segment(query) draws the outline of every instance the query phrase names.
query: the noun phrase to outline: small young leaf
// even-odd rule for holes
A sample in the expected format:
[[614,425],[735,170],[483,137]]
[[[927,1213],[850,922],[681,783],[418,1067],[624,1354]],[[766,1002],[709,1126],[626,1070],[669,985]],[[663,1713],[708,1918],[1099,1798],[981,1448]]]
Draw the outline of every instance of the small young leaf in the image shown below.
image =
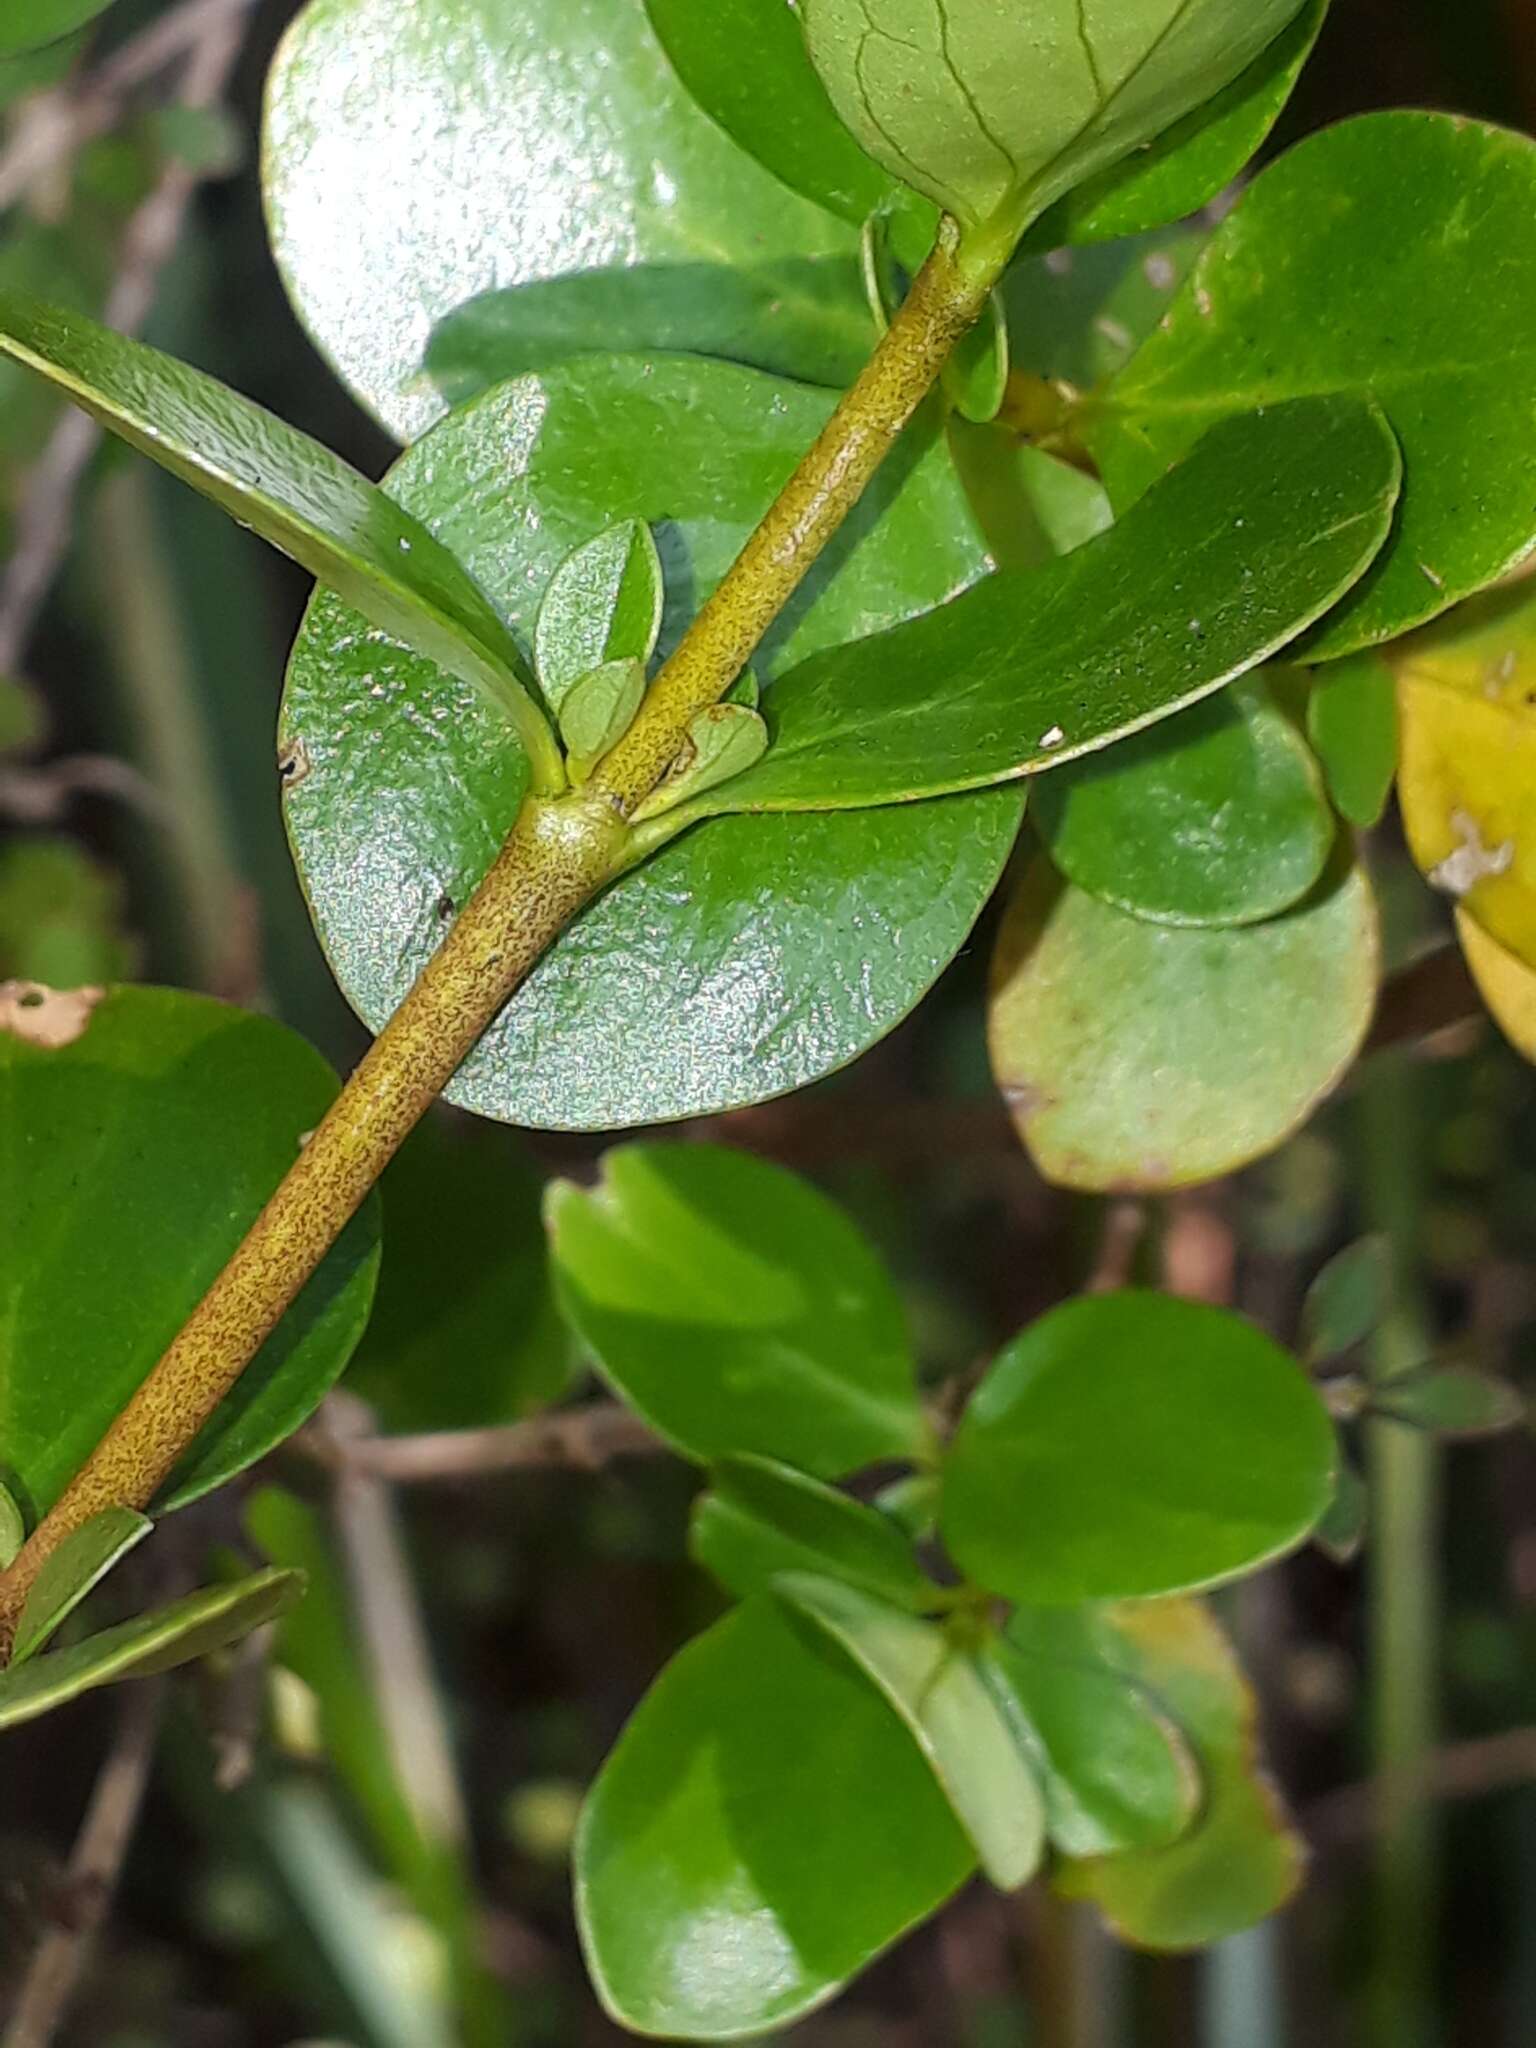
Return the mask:
[[619,524],[574,550],[558,567],[540,606],[535,634],[536,666],[545,697],[558,711],[574,685],[599,666],[621,661],[648,664],[660,629],[665,591],[660,560],[649,525],[632,519]]
[[1055,866],[1082,889],[1141,918],[1181,926],[1252,924],[1288,909],[1310,891],[1322,873],[1337,836],[1316,763],[1291,722],[1260,684],[1207,700],[1087,761],[1042,775],[1033,792],[1032,816]]
[[724,1458],[711,1467],[711,1489],[697,1500],[690,1527],[690,1548],[694,1558],[740,1598],[769,1588],[772,1581],[788,1571],[830,1575],[915,1612],[933,1604],[940,1591],[915,1562],[910,1544],[893,1519],[787,1466],[756,1457]]
[[776,1582],[777,1596],[823,1631],[867,1675],[905,1722],[976,1851],[986,1877],[1002,1891],[1018,1890],[1036,1873],[1045,1847],[1045,1809],[1035,1770],[1019,1746],[970,1653],[952,1641],[941,1627],[905,1612],[844,1582],[794,1573]]
[[12,1666],[22,1663],[36,1652],[121,1560],[151,1532],[153,1525],[148,1517],[126,1508],[110,1508],[90,1518],[61,1543],[46,1559],[27,1597],[18,1621],[11,1658]]
[[1153,1697],[1126,1676],[1114,1658],[1115,1640],[1095,1610],[1015,1610],[1004,1635],[992,1637],[979,1654],[980,1668],[1025,1755],[1034,1759],[1043,1783],[1050,1840],[1061,1853],[1078,1858],[1165,1846],[1187,1830],[1200,1804],[1200,1773],[1179,1731]]
[[690,723],[685,751],[653,793],[631,815],[637,824],[699,799],[746,772],[761,760],[769,744],[768,728],[758,711],[723,701],[698,714]]
[[[1426,112],[1394,112],[1344,122],[1310,137],[1260,174],[1209,243],[1189,283],[1157,331],[1087,413],[1084,423],[1118,507],[1130,503],[1220,416],[1305,392],[1372,393],[1400,436],[1410,483],[1394,535],[1373,571],[1309,643],[1312,657],[1330,660],[1395,637],[1504,575],[1536,547],[1536,506],[1529,491],[1527,393],[1536,377],[1536,249],[1526,229],[1536,205],[1536,142],[1481,123]],[[1478,306],[1471,324],[1457,308]]]
[[1167,1189],[1212,1179],[1266,1154],[1296,1130],[1348,1071],[1363,1045],[1376,1002],[1380,970],[1379,918],[1368,880],[1358,867],[1330,874],[1312,898],[1275,920],[1224,929],[1181,929],[1136,918],[1058,881],[1042,860],[1025,872],[998,937],[988,1022],[993,1072],[1027,1147],[1048,1180],[1086,1190]]
[[1370,650],[1317,671],[1312,680],[1307,706],[1308,732],[1320,760],[1333,802],[1346,819],[1363,830],[1380,823],[1398,766],[1399,732],[1396,693],[1392,673],[1379,656]]
[[557,1280],[565,1313],[616,1390],[686,1454],[705,1462],[742,1452],[780,1460],[820,1477],[832,1478],[883,1458],[922,1457],[929,1445],[901,1311],[891,1280],[869,1246],[838,1209],[797,1176],[748,1156],[705,1145],[635,1144],[605,1154],[602,1185],[592,1195],[568,1183],[553,1184],[548,1205]]
[[994,292],[981,319],[960,342],[945,367],[941,383],[946,396],[961,417],[975,424],[986,424],[995,418],[1004,404],[1010,370],[1009,337],[1005,308],[999,296]]
[[675,1658],[633,1716],[588,1796],[576,1840],[576,1907],[587,1964],[604,2008],[622,2027],[671,2040],[720,2040],[772,2030],[824,2004],[848,1979],[952,1894],[975,1867],[970,1847],[906,1726],[847,1656],[771,1596],[758,1596],[734,1611]]
[[1013,239],[1060,196],[1119,161],[1232,84],[1295,17],[1301,0],[1144,0],[1103,11],[1021,9],[1011,0],[924,0],[916,7],[897,0],[800,0],[811,56],[838,113],[864,149],[891,173],[967,224],[993,223]]
[[524,684],[521,658],[511,634],[470,576],[434,534],[333,453],[205,374],[84,318],[12,292],[0,292],[0,352],[42,375],[112,431],[248,526],[361,611],[368,620],[478,689],[504,714],[539,772],[558,781],[551,734]]
[[1349,1565],[1359,1554],[1367,1536],[1369,1516],[1369,1497],[1365,1480],[1341,1444],[1333,1499],[1314,1532],[1313,1540],[1324,1553],[1339,1565]]
[[208,1588],[61,1650],[44,1654],[0,1672],[0,1731],[34,1719],[95,1688],[128,1679],[153,1675],[212,1654],[234,1643],[277,1616],[302,1595],[304,1582],[302,1573],[270,1569],[229,1584]]
[[1308,1289],[1300,1317],[1303,1352],[1310,1364],[1328,1360],[1348,1352],[1372,1333],[1390,1311],[1393,1291],[1393,1262],[1390,1242],[1383,1236],[1373,1234],[1347,1247],[1327,1263]]
[[1047,1606],[1150,1596],[1219,1583],[1255,1569],[1300,1544],[1324,1512],[1332,1492],[1336,1437],[1326,1409],[1294,1359],[1242,1318],[1208,1306],[1150,1293],[1131,1291],[1070,1301],[1031,1326],[998,1357],[973,1396],[944,1462],[941,1527],[954,1560],[970,1579],[1013,1600]]
[[1215,1621],[1199,1602],[1175,1601],[1121,1609],[1108,1618],[1118,1639],[1117,1659],[1126,1675],[1163,1703],[1193,1748],[1202,1784],[1202,1805],[1196,1824],[1169,1847],[1063,1865],[1056,1886],[1069,1897],[1091,1900],[1121,1937],[1152,1950],[1200,1949],[1261,1920],[1284,1904],[1299,1884],[1306,1856],[1257,1757],[1257,1710],[1250,1686]]
[[16,1557],[26,1539],[27,1531],[25,1519],[13,1496],[7,1488],[0,1486],[0,1571],[6,1570]]
[[561,701],[559,727],[568,751],[568,766],[573,779],[579,785],[587,780],[594,765],[628,730],[644,697],[646,684],[645,669],[639,660],[621,659],[605,662],[572,683]]
[[1390,528],[1401,473],[1396,448],[1379,413],[1350,401],[1318,400],[1255,413],[1216,432],[1109,532],[1031,575],[999,572],[942,609],[875,638],[815,656],[777,683],[766,705],[773,746],[763,761],[702,807],[707,810],[839,808],[889,804],[1031,774],[1107,746],[1205,697],[1273,655],[1327,612],[1369,567]]
[[1466,962],[1488,1010],[1511,1045],[1529,1061],[1536,1062],[1536,970],[1524,959],[1499,944],[1465,911],[1457,910],[1456,927]]
[[1492,1375],[1466,1367],[1426,1367],[1380,1383],[1372,1393],[1370,1412],[1441,1437],[1478,1437],[1499,1433],[1519,1425],[1527,1416],[1527,1403],[1519,1389]]

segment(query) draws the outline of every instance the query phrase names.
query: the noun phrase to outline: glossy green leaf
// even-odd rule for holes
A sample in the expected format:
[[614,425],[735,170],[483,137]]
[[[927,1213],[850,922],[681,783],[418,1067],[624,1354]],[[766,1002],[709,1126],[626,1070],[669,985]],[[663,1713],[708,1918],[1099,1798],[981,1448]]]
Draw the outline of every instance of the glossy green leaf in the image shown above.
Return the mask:
[[1301,1336],[1304,1353],[1313,1362],[1331,1359],[1356,1347],[1378,1327],[1390,1310],[1393,1297],[1393,1257],[1389,1240],[1379,1234],[1359,1239],[1329,1260],[1309,1287],[1301,1311]]
[[1344,1566],[1351,1563],[1360,1553],[1366,1537],[1369,1519],[1369,1497],[1365,1480],[1341,1444],[1334,1496],[1314,1533],[1314,1542],[1335,1562]]
[[46,1559],[28,1595],[18,1620],[11,1658],[13,1667],[36,1653],[114,1567],[151,1532],[153,1525],[149,1518],[130,1509],[110,1508],[94,1516],[70,1534]]
[[[560,715],[560,733],[568,753],[568,768],[574,783],[584,784],[596,762],[626,734],[645,695],[646,679],[643,664],[630,658],[606,662],[576,680],[564,695]],[[735,707],[716,706],[711,708],[719,715]],[[756,714],[739,713],[750,718]]]
[[1220,1309],[1147,1292],[1129,1291],[1072,1300],[1036,1322],[1001,1353],[975,1391],[945,1458],[941,1528],[956,1563],[975,1581],[1014,1600],[1048,1606],[1157,1595],[1219,1583],[1260,1566],[1299,1544],[1320,1518],[1332,1494],[1336,1437],[1327,1410],[1293,1358],[1245,1320]]
[[1319,401],[1252,415],[1215,433],[1109,532],[1033,574],[1000,572],[941,610],[865,642],[823,653],[781,679],[764,707],[773,743],[763,763],[706,801],[706,809],[850,808],[952,792],[1027,774],[1098,750],[1195,702],[1268,658],[1327,612],[1375,559],[1390,525],[1400,475],[1396,450],[1378,413],[1347,401]]
[[1301,0],[1112,0],[1112,5],[1021,9],[1013,0],[800,0],[811,57],[839,114],[861,146],[892,174],[967,224],[992,223],[1014,239],[1053,202],[1146,144],[1236,81],[1296,16]]
[[[421,364],[436,322],[485,291],[634,266],[758,267],[825,256],[853,258],[854,230],[788,190],[725,137],[680,86],[638,0],[357,0],[310,0],[285,39],[268,79],[263,178],[273,252],[300,317],[341,377],[399,438],[415,439],[445,408]],[[651,348],[688,346],[686,326],[647,337]],[[588,330],[586,349],[614,347],[600,322]]]
[[193,1593],[153,1613],[138,1617],[61,1650],[46,1653],[0,1672],[0,1731],[34,1719],[94,1689],[123,1680],[150,1676],[210,1655],[234,1643],[276,1617],[301,1596],[304,1586],[303,1574],[272,1569]]
[[903,1719],[974,1847],[985,1875],[1001,1890],[1017,1890],[1036,1873],[1045,1847],[1045,1808],[1038,1780],[971,1655],[939,1627],[848,1584],[815,1575],[790,1574],[776,1583],[777,1595],[822,1631],[865,1673]]
[[662,621],[665,587],[661,561],[649,526],[632,519],[616,525],[576,548],[558,567],[541,600],[533,639],[538,679],[548,701],[558,709],[571,686],[602,664],[623,660],[647,664],[654,652]]
[[408,1432],[483,1427],[513,1421],[554,1401],[569,1386],[575,1363],[574,1344],[555,1307],[541,1207],[544,1180],[512,1133],[440,1111],[414,1132],[381,1181],[386,1241],[374,1311],[347,1373],[347,1386],[370,1403],[385,1431]]
[[1027,245],[1042,248],[1099,242],[1133,235],[1194,214],[1224,190],[1256,154],[1286,105],[1315,44],[1328,11],[1328,0],[1308,0],[1294,20],[1225,90],[1159,135],[1150,145],[1076,188],[1059,201],[1030,233]]
[[1355,826],[1369,830],[1381,821],[1396,773],[1399,749],[1399,725],[1396,690],[1392,672],[1374,652],[1367,651],[1320,669],[1313,677],[1307,705],[1308,732],[1324,772],[1330,794],[1341,814]]
[[664,1436],[701,1462],[743,1452],[780,1460],[817,1476],[835,1477],[881,1459],[922,1456],[929,1444],[899,1302],[885,1268],[842,1212],[797,1176],[746,1155],[704,1145],[634,1144],[605,1154],[602,1185],[592,1194],[566,1182],[553,1185],[548,1204],[555,1271],[564,1312],[615,1389]]
[[860,148],[838,118],[811,63],[796,15],[784,0],[721,0],[703,7],[695,0],[644,0],[650,20],[676,72],[693,98],[734,141],[791,188],[859,227],[891,190],[890,177]]
[[1536,377],[1536,250],[1526,229],[1536,206],[1536,145],[1528,138],[1458,118],[1414,112],[1372,115],[1313,135],[1261,175],[1209,244],[1170,315],[1085,422],[1118,503],[1128,504],[1220,416],[1311,392],[1368,392],[1382,405],[1403,445],[1407,474],[1399,525],[1375,569],[1311,643],[1314,655],[1330,659],[1396,636],[1501,576],[1536,547],[1536,513],[1529,488],[1530,388]]
[[82,28],[106,10],[112,0],[7,0],[5,17],[0,22],[0,57],[13,56],[52,44]]
[[554,742],[525,688],[516,641],[474,581],[428,529],[334,454],[208,376],[86,319],[14,293],[0,292],[0,352],[38,372],[123,439],[183,480],[300,564],[385,632],[393,633],[479,691],[507,718],[548,775]]
[[8,1488],[0,1485],[0,1572],[7,1568],[19,1552],[27,1536],[26,1522],[18,1505]]
[[28,834],[11,839],[0,851],[0,978],[34,981],[58,988],[74,988],[121,979],[129,971],[134,953],[123,928],[123,888],[119,879],[103,867],[72,838]]
[[1194,1749],[1203,1789],[1201,1812],[1193,1828],[1169,1847],[1065,1865],[1057,1873],[1058,1890],[1094,1903],[1121,1937],[1150,1949],[1198,1949],[1254,1924],[1285,1905],[1301,1880],[1306,1850],[1290,1826],[1257,1754],[1257,1710],[1251,1689],[1218,1626],[1201,1603],[1178,1601],[1121,1609],[1112,1617],[1126,1674],[1161,1700]]
[[589,1795],[576,1842],[576,1902],[583,1943],[595,1987],[610,2015],[632,2030],[674,2040],[736,2039],[786,2024],[826,2002],[844,1982],[954,1892],[974,1867],[969,1845],[905,1726],[863,1674],[820,1633],[767,1595],[739,1607],[675,1658],[632,1718]]
[[[224,1265],[337,1092],[336,1078],[318,1054],[285,1027],[205,998],[151,988],[55,997],[23,990],[0,1008],[0,1285],[10,1309],[0,1331],[0,1409],[7,1482],[34,1520],[53,1503]],[[377,1211],[371,1203],[347,1231],[199,1437],[158,1503],[164,1509],[196,1499],[261,1457],[307,1418],[344,1365],[366,1322],[376,1272]]]
[[1430,1366],[1389,1379],[1373,1391],[1370,1404],[1373,1414],[1443,1437],[1479,1437],[1498,1433],[1520,1425],[1527,1417],[1527,1403],[1519,1388],[1491,1374],[1463,1366]]
[[1118,1668],[1098,1610],[1019,1610],[1011,1618],[1005,1635],[994,1635],[979,1653],[980,1668],[1025,1755],[1033,1759],[1042,1779],[1050,1840],[1061,1853],[1080,1858],[1162,1846],[1181,1835],[1194,1819],[1201,1796],[1199,1772],[1180,1732],[1156,1700]]
[[443,403],[455,407],[512,377],[547,368],[598,348],[610,353],[685,353],[712,357],[841,390],[854,380],[876,344],[876,331],[864,300],[858,262],[848,253],[771,261],[653,264],[584,271],[483,293],[444,315],[434,326],[425,354],[425,375]]
[[910,1543],[890,1517],[789,1467],[759,1457],[724,1458],[711,1467],[711,1487],[696,1503],[690,1527],[690,1547],[694,1558],[740,1598],[768,1588],[774,1579],[790,1571],[829,1575],[909,1609],[920,1610],[936,1601],[940,1590],[917,1565]]
[[720,702],[697,714],[689,723],[684,749],[657,787],[631,814],[637,825],[686,804],[694,805],[747,771],[763,758],[769,744],[769,731],[759,711],[737,703]]
[[1300,1127],[1350,1068],[1366,1038],[1379,987],[1381,938],[1370,884],[1358,867],[1327,878],[1315,896],[1279,918],[1238,928],[1182,929],[1138,919],[1054,878],[1043,861],[1026,873],[1002,927],[995,959],[989,1025],[993,1072],[1027,1147],[1045,1176],[1056,1184],[1097,1191],[1167,1189],[1215,1178],[1266,1154]]
[[[607,1129],[714,1111],[798,1088],[856,1057],[907,1013],[960,948],[994,885],[1017,829],[1019,797],[1004,794],[849,819],[727,821],[681,839],[610,889],[549,952],[461,1070],[449,1093],[462,1106],[525,1125]],[[594,358],[500,388],[437,429],[398,465],[389,485],[452,545],[517,630],[528,634],[548,580],[574,546],[629,518],[657,527],[669,589],[663,653],[715,584],[829,415],[828,396],[729,366],[680,359]],[[317,927],[341,986],[375,1029],[397,1005],[502,843],[523,794],[524,772],[506,730],[467,689],[385,640],[337,600],[322,596],[311,608],[290,669],[281,740],[307,770],[287,784],[286,823]],[[756,661],[768,699],[785,664],[947,600],[986,571],[987,558],[944,450],[918,437],[902,447]]]
[[1336,829],[1316,763],[1293,724],[1260,684],[1206,701],[1100,755],[1041,777],[1033,793],[1033,819],[1054,864],[1078,887],[1139,917],[1184,927],[1245,924],[1276,915],[1304,897],[1319,879],[1335,843]]

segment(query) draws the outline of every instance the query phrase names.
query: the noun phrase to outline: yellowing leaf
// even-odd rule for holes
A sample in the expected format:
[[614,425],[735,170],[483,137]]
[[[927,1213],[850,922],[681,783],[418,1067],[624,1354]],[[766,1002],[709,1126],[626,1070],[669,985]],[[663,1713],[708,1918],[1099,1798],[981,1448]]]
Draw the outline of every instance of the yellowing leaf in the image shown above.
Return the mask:
[[1524,1057],[1536,1063],[1536,971],[1522,959],[1502,946],[1466,911],[1457,911],[1457,930],[1468,966],[1492,1017],[1511,1043]]

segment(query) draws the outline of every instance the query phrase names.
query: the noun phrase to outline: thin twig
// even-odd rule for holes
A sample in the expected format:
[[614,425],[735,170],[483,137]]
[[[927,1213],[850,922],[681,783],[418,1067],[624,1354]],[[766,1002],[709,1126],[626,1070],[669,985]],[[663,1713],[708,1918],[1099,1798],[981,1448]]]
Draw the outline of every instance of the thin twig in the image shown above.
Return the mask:
[[[1396,1788],[1419,1800],[1444,1801],[1482,1797],[1536,1781],[1536,1727],[1523,1727],[1441,1748],[1430,1757],[1425,1773]],[[1316,1846],[1327,1849],[1339,1848],[1370,1837],[1380,1820],[1383,1787],[1380,1780],[1370,1780],[1343,1787],[1315,1801],[1304,1815],[1307,1834]]]
[[123,1708],[114,1743],[98,1777],[68,1870],[69,1922],[50,1929],[35,1954],[0,2048],[46,2048],[63,2022],[116,1889],[148,1783],[165,1700],[165,1679],[159,1678],[133,1683],[123,1694]]
[[595,1471],[619,1457],[664,1455],[669,1448],[640,1418],[617,1402],[600,1402],[502,1427],[406,1436],[342,1436],[310,1426],[291,1440],[293,1446],[330,1468],[402,1484],[462,1481],[520,1470],[559,1468]]
[[[0,672],[16,669],[43,605],[68,550],[75,496],[101,438],[101,429],[86,413],[70,410],[60,420],[38,462],[29,475],[16,519],[13,551],[0,586]],[[204,174],[178,160],[167,165],[154,188],[131,217],[124,233],[117,274],[104,310],[105,325],[125,334],[138,333],[151,310],[162,272],[178,242],[190,202]],[[216,8],[203,4],[195,18],[198,30],[178,99],[187,108],[207,108],[221,99],[242,44],[243,14],[225,1]]]

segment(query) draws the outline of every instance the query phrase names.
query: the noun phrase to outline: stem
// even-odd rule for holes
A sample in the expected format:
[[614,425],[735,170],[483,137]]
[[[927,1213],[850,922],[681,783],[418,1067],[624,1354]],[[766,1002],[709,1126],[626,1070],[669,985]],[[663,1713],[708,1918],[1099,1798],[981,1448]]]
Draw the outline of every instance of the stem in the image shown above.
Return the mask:
[[861,495],[986,302],[1007,253],[968,254],[948,221],[936,248],[875,354],[653,684],[635,724],[581,790],[528,798],[494,866],[198,1308],[0,1580],[0,1665],[7,1659],[21,1608],[43,1562],[74,1529],[110,1505],[146,1507],[333,1245],[397,1150],[522,981],[567,925],[628,862],[627,817],[687,746],[690,721],[724,694]]

